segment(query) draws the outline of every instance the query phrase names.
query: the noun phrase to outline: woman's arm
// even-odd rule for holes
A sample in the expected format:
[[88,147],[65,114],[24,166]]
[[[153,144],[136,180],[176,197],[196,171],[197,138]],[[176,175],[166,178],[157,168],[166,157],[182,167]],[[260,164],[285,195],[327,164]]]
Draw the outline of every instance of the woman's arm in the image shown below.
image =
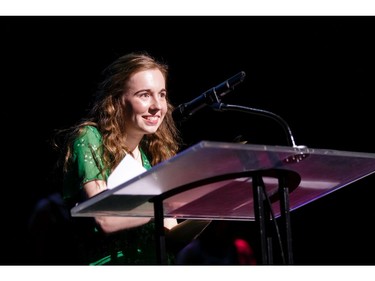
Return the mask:
[[[100,216],[95,217],[96,222],[104,233],[111,233],[126,229],[132,228],[143,225],[149,222],[152,218],[144,218],[122,217]],[[83,187],[88,198],[90,198],[107,189],[106,182],[103,180],[93,180],[85,183]]]

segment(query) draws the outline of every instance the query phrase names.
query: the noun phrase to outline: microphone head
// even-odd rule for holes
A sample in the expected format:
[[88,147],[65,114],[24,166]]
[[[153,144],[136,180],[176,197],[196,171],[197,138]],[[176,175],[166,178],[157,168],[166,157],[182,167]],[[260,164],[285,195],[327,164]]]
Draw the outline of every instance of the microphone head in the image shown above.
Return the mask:
[[246,74],[244,71],[241,71],[216,87],[215,88],[215,92],[221,97],[225,96],[228,93],[233,90],[235,86],[244,81]]
[[240,83],[244,80],[246,75],[243,70],[235,75],[218,85],[210,89],[191,101],[186,103],[181,104],[176,108],[172,111],[172,116],[175,121],[184,121],[187,119],[197,111],[204,107],[208,105],[213,106],[220,103],[220,99],[217,97],[222,97],[233,90],[236,85]]

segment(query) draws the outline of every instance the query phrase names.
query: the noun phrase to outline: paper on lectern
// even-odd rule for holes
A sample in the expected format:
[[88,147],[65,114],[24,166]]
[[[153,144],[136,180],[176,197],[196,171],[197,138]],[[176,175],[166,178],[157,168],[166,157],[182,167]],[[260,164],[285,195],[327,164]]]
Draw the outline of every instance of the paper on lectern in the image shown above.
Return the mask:
[[127,181],[142,173],[146,171],[146,169],[130,155],[128,153],[119,164],[109,176],[107,181],[107,185],[108,189],[111,189],[122,184]]

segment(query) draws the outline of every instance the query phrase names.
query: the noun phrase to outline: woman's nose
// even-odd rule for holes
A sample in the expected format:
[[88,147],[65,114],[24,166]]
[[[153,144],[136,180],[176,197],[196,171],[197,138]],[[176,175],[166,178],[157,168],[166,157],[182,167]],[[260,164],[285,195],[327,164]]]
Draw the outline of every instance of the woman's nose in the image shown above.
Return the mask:
[[161,109],[161,98],[157,96],[154,96],[152,100],[151,108],[156,109]]

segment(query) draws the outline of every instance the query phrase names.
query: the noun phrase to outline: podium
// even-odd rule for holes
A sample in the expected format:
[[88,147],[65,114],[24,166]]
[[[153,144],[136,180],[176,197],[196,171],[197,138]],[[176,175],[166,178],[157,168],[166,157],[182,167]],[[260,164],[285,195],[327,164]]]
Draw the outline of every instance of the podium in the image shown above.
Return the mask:
[[293,264],[291,239],[290,212],[375,172],[375,154],[312,148],[258,145],[206,141],[202,141],[194,145],[143,173],[72,208],[70,213],[75,217],[107,216],[154,217],[156,225],[157,249],[158,262],[165,263],[165,239],[163,229],[163,218],[171,218],[197,220],[228,220],[255,221],[258,225],[263,264],[272,263],[268,234],[270,222],[280,219],[282,223],[283,242],[284,250],[287,254],[287,264]]

